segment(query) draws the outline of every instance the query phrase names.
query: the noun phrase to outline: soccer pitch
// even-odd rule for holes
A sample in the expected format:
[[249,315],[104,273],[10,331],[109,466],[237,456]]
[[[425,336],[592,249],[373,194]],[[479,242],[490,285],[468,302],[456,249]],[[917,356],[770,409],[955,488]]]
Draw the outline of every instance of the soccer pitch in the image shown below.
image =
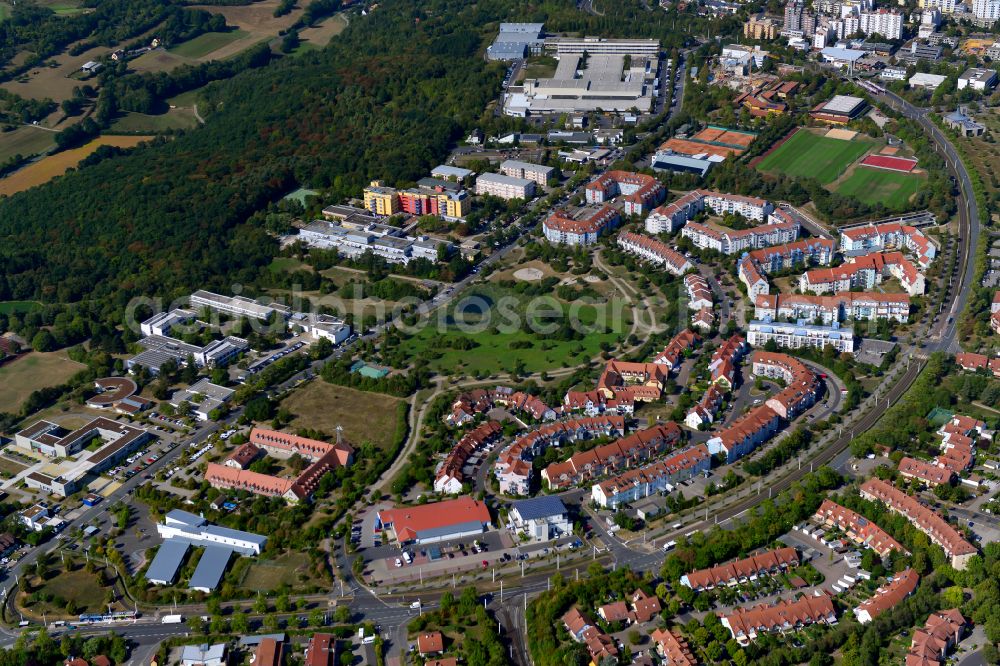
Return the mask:
[[906,207],[910,199],[918,190],[924,181],[922,175],[869,168],[859,166],[847,177],[836,185],[835,191],[840,194],[854,197],[863,202],[870,204],[883,203],[888,209],[901,210]]
[[828,138],[807,130],[800,130],[763,159],[756,167],[763,172],[782,173],[793,177],[814,178],[825,185],[834,181],[853,163],[870,149],[873,144],[872,140],[858,136],[848,141],[838,139]]

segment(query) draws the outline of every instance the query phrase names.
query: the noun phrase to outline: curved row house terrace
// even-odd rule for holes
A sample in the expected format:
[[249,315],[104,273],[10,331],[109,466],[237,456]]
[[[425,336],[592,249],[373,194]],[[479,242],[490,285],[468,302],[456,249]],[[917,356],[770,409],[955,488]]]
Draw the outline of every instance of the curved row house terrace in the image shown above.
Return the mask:
[[477,453],[484,450],[502,435],[502,425],[496,421],[489,421],[478,426],[463,436],[437,469],[433,488],[438,493],[457,494],[462,492],[464,484],[471,480],[466,477],[464,469],[469,460]]
[[658,265],[668,272],[676,276],[680,276],[694,268],[693,264],[682,254],[662,241],[641,234],[624,231],[617,236],[617,243],[623,250],[640,258]]
[[872,622],[876,617],[898,605],[916,590],[919,579],[918,573],[909,568],[893,577],[890,581],[877,589],[871,597],[860,604],[854,609],[854,613],[860,623],[865,624]]
[[747,645],[757,639],[760,634],[794,631],[812,624],[835,624],[837,620],[831,596],[826,593],[821,593],[816,596],[804,596],[794,601],[783,600],[771,606],[763,604],[747,609],[739,609],[728,615],[720,615],[721,622],[730,632],[733,638],[741,645]]
[[681,584],[697,592],[710,590],[722,586],[732,586],[754,580],[761,576],[777,574],[788,569],[799,565],[800,559],[797,550],[790,546],[767,551],[725,564],[693,571],[679,578]]
[[890,510],[903,516],[930,538],[932,542],[942,547],[946,555],[950,558],[952,567],[958,570],[964,570],[971,558],[977,554],[977,549],[970,543],[949,523],[936,512],[924,505],[915,498],[904,493],[888,483],[875,477],[866,481],[860,488],[861,496],[867,499],[884,503]]
[[752,373],[756,376],[781,379],[786,385],[783,389],[766,400],[764,404],[772,409],[787,421],[793,419],[804,410],[813,405],[822,385],[817,376],[801,361],[787,354],[755,350],[751,357]]
[[672,203],[661,206],[652,211],[645,221],[646,232],[655,234],[675,232],[707,208],[711,210],[715,215],[738,214],[751,221],[765,222],[772,213],[776,214],[781,222],[792,221],[784,212],[775,213],[775,208],[771,203],[763,199],[706,190],[692,190]]
[[458,396],[445,420],[449,426],[455,427],[474,422],[477,415],[484,414],[497,406],[501,406],[509,410],[525,414],[538,421],[548,421],[556,419],[556,412],[535,396],[503,386],[498,386],[492,389],[476,389]]
[[494,465],[494,474],[499,483],[501,493],[512,495],[528,495],[533,475],[532,460],[550,446],[603,437],[622,437],[626,430],[626,424],[623,416],[607,415],[569,420],[546,425],[517,439],[500,453]]
[[924,269],[928,268],[936,256],[937,247],[925,234],[915,227],[898,223],[874,223],[842,230],[840,238],[840,250],[845,253],[866,253],[896,249],[907,249],[917,257],[917,263]]
[[741,258],[738,268],[738,276],[746,288],[751,303],[761,294],[768,294],[770,287],[765,276],[778,271],[787,270],[799,265],[808,265],[825,266],[832,263],[836,248],[836,241],[820,238],[806,238],[798,241],[762,248],[748,252]]
[[585,187],[585,195],[588,203],[601,203],[620,195],[624,197],[624,210],[627,215],[641,215],[649,211],[660,203],[665,196],[666,191],[661,183],[655,177],[639,173],[616,170],[606,171]]
[[800,276],[798,285],[801,291],[820,294],[842,292],[854,289],[871,290],[888,277],[895,277],[909,296],[923,295],[925,288],[925,279],[916,266],[899,251],[884,253],[875,253],[849,258],[847,262],[834,268],[816,269],[808,271]]
[[[330,443],[266,429],[254,428],[251,432],[249,441],[231,454],[223,464],[209,463],[204,477],[212,487],[243,491],[268,497],[281,497],[291,504],[309,500],[316,491],[323,476],[339,467],[346,467],[353,463],[353,448],[344,442]],[[252,471],[247,467],[261,455],[268,455],[285,460],[296,454],[311,462],[296,478],[285,478]]]
[[759,294],[754,301],[755,310],[754,318],[760,320],[769,319],[775,322],[782,318],[796,321],[804,319],[813,320],[820,319],[824,325],[849,319],[888,319],[900,322],[907,322],[910,311],[910,296],[905,294],[845,291],[828,296],[804,294]]
[[606,230],[616,227],[621,219],[618,210],[608,204],[598,209],[583,209],[575,218],[564,210],[555,210],[544,220],[542,226],[545,237],[551,243],[577,246],[594,244]]
[[818,522],[829,527],[834,527],[844,532],[848,538],[858,545],[870,548],[881,557],[885,556],[894,551],[905,555],[909,552],[882,528],[856,512],[825,498],[813,518]]
[[592,486],[591,491],[592,500],[602,507],[614,510],[620,505],[639,500],[657,493],[672,491],[677,484],[710,469],[711,457],[705,444],[698,444],[672,454],[664,459],[642,467],[629,470]]
[[551,464],[542,471],[542,476],[549,489],[567,488],[629,468],[658,456],[673,448],[683,440],[683,434],[679,426],[673,422],[666,422],[632,434],[609,444],[575,454],[565,461]]

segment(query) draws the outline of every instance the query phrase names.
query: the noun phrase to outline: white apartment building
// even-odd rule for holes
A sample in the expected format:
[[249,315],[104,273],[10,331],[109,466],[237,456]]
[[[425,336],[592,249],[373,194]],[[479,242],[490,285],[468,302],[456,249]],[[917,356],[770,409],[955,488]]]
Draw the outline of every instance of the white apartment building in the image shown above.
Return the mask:
[[992,89],[996,85],[997,79],[997,75],[995,71],[991,69],[979,68],[970,68],[963,73],[958,79],[956,87],[960,90],[967,88],[982,92]]
[[493,195],[505,200],[516,199],[528,200],[535,195],[536,183],[529,179],[511,176],[503,174],[485,173],[477,177],[475,189],[477,195]]
[[950,14],[954,13],[958,4],[957,0],[919,0],[919,7],[922,9],[938,9],[943,14]]
[[505,160],[499,167],[500,173],[504,175],[522,179],[530,180],[541,186],[545,186],[550,178],[554,176],[556,172],[556,168],[527,162],[512,160]]
[[809,324],[802,320],[796,323],[781,323],[764,320],[754,320],[749,323],[747,335],[747,343],[754,347],[763,347],[769,340],[774,340],[778,346],[795,349],[809,347],[821,349],[830,344],[840,353],[854,353],[854,338],[853,329],[849,327],[842,327],[835,322],[828,326],[818,326]]
[[689,238],[696,247],[714,250],[724,254],[734,254],[747,250],[791,242],[797,239],[799,230],[798,224],[793,222],[784,222],[768,224],[744,230],[730,230],[722,231],[700,223],[690,222],[682,230],[682,236]]
[[1000,20],[1000,0],[973,0],[972,6],[974,15],[979,23],[991,23]]
[[717,215],[738,214],[750,220],[761,222],[765,221],[768,215],[774,210],[774,206],[766,200],[758,198],[712,192],[704,192],[704,205],[711,209]]
[[173,327],[186,324],[195,319],[195,312],[183,309],[174,309],[170,311],[158,313],[140,324],[140,329],[143,335],[149,336],[151,335],[168,336]]
[[903,14],[884,9],[873,12],[864,12],[860,14],[860,30],[867,36],[875,34],[881,35],[887,39],[894,40],[901,39],[902,35],[903,19]]

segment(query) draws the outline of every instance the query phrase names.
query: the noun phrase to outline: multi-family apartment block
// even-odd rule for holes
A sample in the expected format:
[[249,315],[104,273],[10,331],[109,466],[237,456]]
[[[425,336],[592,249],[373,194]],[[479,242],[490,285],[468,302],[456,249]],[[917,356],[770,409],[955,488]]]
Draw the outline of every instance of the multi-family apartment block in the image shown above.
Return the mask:
[[575,246],[595,244],[599,237],[604,231],[617,225],[620,220],[620,216],[618,210],[608,204],[596,210],[584,209],[575,218],[562,210],[553,211],[543,222],[543,231],[547,240],[552,243]]
[[499,168],[501,174],[509,176],[533,181],[540,186],[545,186],[551,178],[555,177],[558,171],[555,167],[547,166],[528,162],[513,160],[507,160],[502,162]]
[[623,231],[618,235],[617,244],[628,253],[636,255],[643,259],[660,265],[667,271],[675,275],[682,275],[693,268],[693,264],[682,254],[661,241],[641,234]]
[[873,223],[868,225],[842,230],[840,240],[840,250],[845,253],[859,253],[882,252],[888,250],[908,250],[914,254],[920,267],[927,268],[936,256],[937,249],[935,244],[918,228],[897,223]]
[[666,191],[661,183],[654,177],[644,174],[615,170],[604,173],[587,185],[585,189],[587,203],[602,203],[614,197],[621,195],[624,199],[624,212],[629,215],[641,215],[651,210],[662,201]]
[[780,220],[743,230],[718,229],[701,223],[688,222],[682,230],[682,236],[689,238],[696,247],[703,249],[709,249],[729,255],[752,249],[792,242],[798,238],[800,228],[798,222],[787,216],[774,214]]
[[506,200],[517,199],[528,200],[534,196],[536,189],[536,183],[532,180],[500,174],[483,173],[476,180],[475,191],[477,195],[491,195]]
[[883,253],[878,252],[850,258],[848,262],[834,268],[816,269],[808,271],[799,277],[799,288],[804,292],[822,294],[860,289],[870,291],[887,277],[896,277],[909,295],[914,296],[924,293],[925,287],[925,279],[916,266],[899,251]]
[[830,296],[799,294],[764,294],[757,296],[754,302],[755,310],[754,317],[759,320],[770,319],[774,321],[781,319],[814,321],[818,319],[825,325],[849,319],[888,319],[900,322],[907,322],[910,309],[910,297],[906,294],[890,294],[874,292],[841,292]]
[[685,329],[672,338],[671,340],[661,352],[655,356],[653,362],[664,366],[670,371],[676,370],[679,366],[685,355],[689,353],[700,343],[701,339],[696,333],[689,329]]
[[810,324],[803,320],[793,323],[774,322],[765,319],[751,321],[748,326],[747,340],[753,347],[763,347],[769,340],[774,340],[778,346],[795,349],[802,348],[813,348],[822,349],[828,345],[842,353],[854,353],[854,335],[853,328],[834,322],[827,326]]
[[750,39],[759,40],[772,40],[777,38],[781,28],[778,21],[774,18],[760,15],[751,17],[744,25],[744,36]]
[[476,389],[459,395],[453,404],[450,412],[444,419],[449,426],[455,427],[474,422],[476,415],[485,414],[497,406],[501,406],[508,410],[539,421],[550,421],[556,418],[556,412],[535,396],[503,386],[497,386],[491,389]]

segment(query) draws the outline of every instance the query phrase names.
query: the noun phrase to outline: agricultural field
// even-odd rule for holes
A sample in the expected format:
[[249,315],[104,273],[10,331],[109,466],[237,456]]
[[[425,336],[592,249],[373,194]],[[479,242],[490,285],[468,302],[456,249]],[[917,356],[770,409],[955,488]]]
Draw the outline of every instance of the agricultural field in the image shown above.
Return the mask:
[[842,195],[854,197],[865,203],[871,204],[882,203],[893,209],[905,208],[911,198],[926,180],[920,173],[905,173],[858,166],[836,182],[830,188]]
[[164,49],[160,48],[148,52],[129,62],[129,69],[133,71],[142,73],[149,72],[154,73],[169,72],[185,64],[194,64],[194,61],[180,56]]
[[32,126],[22,126],[11,131],[0,134],[0,164],[19,154],[26,157],[44,152],[55,145],[55,133]]
[[247,37],[248,33],[239,29],[226,32],[208,32],[170,48],[168,52],[183,58],[199,60],[204,60],[207,56],[232,43]]
[[48,156],[37,162],[31,164],[0,180],[0,195],[11,195],[45,183],[55,177],[63,174],[70,168],[74,167],[101,146],[106,145],[128,148],[134,147],[152,138],[151,136],[101,136],[83,146]]
[[756,166],[761,172],[782,173],[792,177],[807,178],[814,178],[825,185],[830,184],[843,174],[848,167],[876,145],[874,141],[860,135],[851,140],[828,138],[816,132],[801,129],[760,161]]
[[169,110],[161,114],[145,114],[133,112],[129,112],[115,120],[110,128],[110,132],[137,133],[156,133],[178,129],[190,129],[195,127],[199,124],[191,109],[184,109],[178,108]]
[[348,23],[347,19],[343,15],[337,14],[323,21],[318,26],[306,28],[300,31],[299,35],[302,42],[301,48],[307,46],[313,48],[322,48],[326,46],[332,38],[340,34],[347,27]]
[[[331,384],[317,379],[293,391],[281,404],[281,408],[286,409],[295,416],[290,425],[291,432],[303,427],[334,434],[338,425],[342,427],[343,436],[348,441],[358,444],[368,442],[383,450],[389,447],[395,434],[396,421],[394,417],[401,400],[388,395],[364,392]],[[374,414],[384,415],[384,418],[374,419],[370,417]]]
[[9,4],[0,2],[0,23],[10,17],[11,13],[11,7]]
[[[81,80],[73,77],[87,61],[94,60],[108,52],[108,47],[96,46],[77,55],[71,55],[67,52],[51,57],[49,61],[56,63],[55,67],[35,66],[15,80],[3,82],[0,86],[23,97],[38,99],[50,98],[58,102],[72,98],[74,88],[81,85]],[[62,111],[56,111],[44,124],[51,127],[53,122],[63,118]]]
[[64,352],[30,352],[0,367],[0,412],[17,413],[23,403],[34,390],[58,385],[66,381],[85,366],[69,359]]

